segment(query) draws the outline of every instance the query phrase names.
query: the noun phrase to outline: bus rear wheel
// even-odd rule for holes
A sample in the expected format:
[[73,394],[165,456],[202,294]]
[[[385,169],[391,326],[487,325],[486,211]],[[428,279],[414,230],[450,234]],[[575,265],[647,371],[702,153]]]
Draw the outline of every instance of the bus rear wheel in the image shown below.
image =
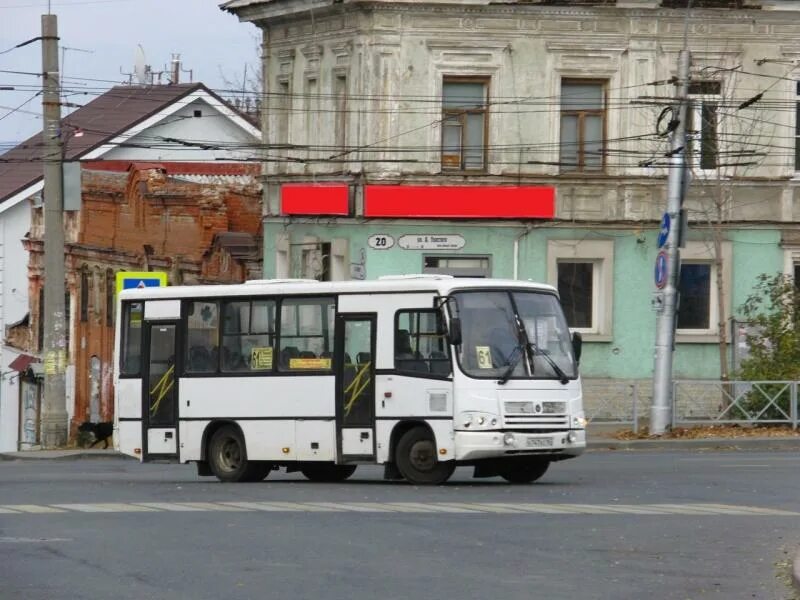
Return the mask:
[[227,425],[217,430],[213,435],[209,444],[207,456],[209,466],[214,475],[222,482],[236,482],[259,481],[263,479],[269,474],[272,466],[268,463],[252,461],[248,462],[245,442],[239,430],[233,426]]
[[410,483],[422,485],[437,485],[446,482],[455,470],[455,461],[438,462],[436,443],[432,435],[425,427],[415,427],[402,435],[397,444],[395,455],[395,461],[398,469],[404,478]]
[[305,464],[300,469],[301,473],[308,479],[315,482],[340,482],[349,478],[356,471],[356,465],[317,464]]
[[530,459],[525,461],[517,460],[511,460],[503,464],[500,468],[500,474],[506,481],[516,484],[526,484],[534,482],[543,476],[549,467],[549,461],[545,459]]

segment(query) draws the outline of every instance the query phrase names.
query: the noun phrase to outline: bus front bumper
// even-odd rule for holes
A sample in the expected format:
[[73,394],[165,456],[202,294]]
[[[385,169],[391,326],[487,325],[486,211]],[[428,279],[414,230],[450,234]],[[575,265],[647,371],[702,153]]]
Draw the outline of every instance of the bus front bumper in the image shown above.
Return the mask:
[[586,449],[586,435],[584,429],[574,429],[559,432],[539,433],[535,431],[455,431],[455,449],[457,461],[467,461],[490,458],[533,455],[550,455],[556,460],[580,455]]

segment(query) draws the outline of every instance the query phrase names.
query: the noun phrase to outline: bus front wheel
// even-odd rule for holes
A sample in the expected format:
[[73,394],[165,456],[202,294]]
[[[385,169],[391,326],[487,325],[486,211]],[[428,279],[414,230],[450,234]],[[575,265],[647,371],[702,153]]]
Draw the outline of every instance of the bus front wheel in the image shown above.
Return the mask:
[[404,478],[410,483],[424,485],[435,485],[445,483],[456,469],[454,461],[438,462],[436,443],[432,435],[425,427],[415,427],[402,435],[397,444],[395,455],[395,461],[398,469]]
[[239,430],[233,426],[227,425],[217,430],[212,436],[207,454],[209,467],[213,473],[221,482],[233,482],[259,481],[265,478],[269,473],[271,466],[266,463],[252,461],[248,462],[245,442]]
[[526,484],[534,482],[543,476],[549,467],[549,461],[545,459],[517,460],[512,459],[504,463],[500,468],[500,474],[506,481],[516,484]]

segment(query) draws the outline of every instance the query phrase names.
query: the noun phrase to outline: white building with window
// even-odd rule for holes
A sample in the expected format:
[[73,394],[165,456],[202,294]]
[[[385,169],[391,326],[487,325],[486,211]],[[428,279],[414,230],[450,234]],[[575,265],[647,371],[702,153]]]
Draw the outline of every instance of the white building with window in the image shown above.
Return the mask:
[[588,379],[648,382],[652,374],[655,316],[651,306],[660,222],[666,206],[666,177],[678,55],[686,38],[692,53],[688,160],[692,174],[685,205],[690,225],[684,249],[675,374],[686,379],[720,377],[719,341],[728,339],[731,321],[761,272],[795,272],[800,261],[800,121],[800,3],[781,0],[696,0],[689,11],[686,0],[536,1],[522,3],[321,1],[310,6],[299,0],[230,0],[221,7],[262,28],[267,105],[262,129],[267,147],[264,226],[265,276],[335,279],[422,272],[532,279],[558,286],[571,327],[584,333],[583,373]]

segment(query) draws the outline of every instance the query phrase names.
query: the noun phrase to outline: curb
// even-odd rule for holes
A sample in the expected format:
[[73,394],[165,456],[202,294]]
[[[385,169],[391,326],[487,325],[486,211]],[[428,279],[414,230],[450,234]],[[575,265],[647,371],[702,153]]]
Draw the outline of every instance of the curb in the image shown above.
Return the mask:
[[0,453],[0,461],[33,461],[50,460],[63,461],[124,459],[137,460],[133,458],[114,451],[105,452],[97,451],[80,451],[68,450],[62,451],[56,450],[54,451],[28,451],[20,452]]
[[792,571],[793,579],[793,583],[796,590],[800,593],[800,549],[798,549],[795,556],[793,564],[793,573]]
[[615,450],[768,450],[800,450],[800,437],[793,437],[789,438],[734,438],[671,439],[633,440],[588,440],[586,449],[594,451]]

